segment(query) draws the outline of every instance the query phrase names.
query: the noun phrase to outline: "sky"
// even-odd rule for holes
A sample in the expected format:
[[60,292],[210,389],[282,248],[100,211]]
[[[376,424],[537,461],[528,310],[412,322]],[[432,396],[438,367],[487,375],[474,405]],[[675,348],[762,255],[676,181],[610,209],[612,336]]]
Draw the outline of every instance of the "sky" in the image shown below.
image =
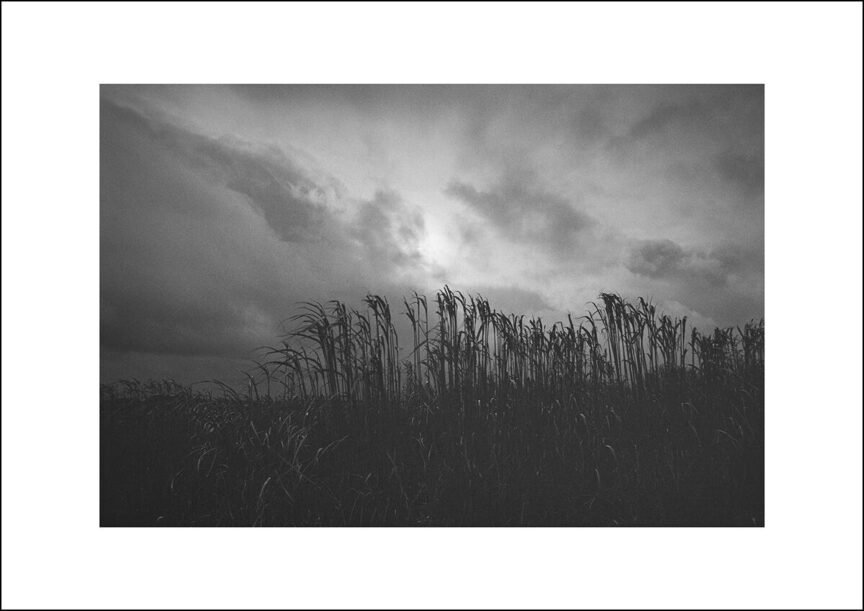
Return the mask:
[[366,293],[385,295],[395,307],[414,290],[431,296],[443,286],[486,297],[498,309],[553,321],[583,314],[602,291],[652,300],[659,309],[703,329],[739,325],[764,316],[764,93],[762,85],[102,85],[100,105],[100,332],[102,381],[171,377],[183,383],[217,377],[224,380],[248,367],[257,347],[277,343],[300,301],[339,299],[358,306]]

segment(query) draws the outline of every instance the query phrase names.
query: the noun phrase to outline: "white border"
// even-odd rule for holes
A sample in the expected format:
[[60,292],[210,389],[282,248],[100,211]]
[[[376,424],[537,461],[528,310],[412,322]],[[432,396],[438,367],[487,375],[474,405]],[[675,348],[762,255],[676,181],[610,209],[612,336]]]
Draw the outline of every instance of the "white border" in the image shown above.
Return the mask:
[[[2,607],[213,607],[638,607],[861,607],[861,214],[862,12],[860,3],[658,4],[137,4],[2,4],[2,358]],[[98,83],[365,82],[766,83],[766,135],[768,390],[767,523],[766,529],[582,529],[152,530],[98,529]]]

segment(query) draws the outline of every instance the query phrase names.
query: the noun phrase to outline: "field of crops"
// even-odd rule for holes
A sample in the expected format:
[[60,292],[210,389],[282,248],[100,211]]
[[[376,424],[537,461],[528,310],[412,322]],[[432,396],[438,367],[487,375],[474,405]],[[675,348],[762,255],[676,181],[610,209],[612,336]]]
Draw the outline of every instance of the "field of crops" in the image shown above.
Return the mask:
[[[544,321],[498,312],[483,298],[467,296],[444,287],[431,301],[417,294],[403,301],[398,314],[385,299],[370,295],[356,310],[345,303],[306,304],[294,319],[294,331],[250,368],[244,389],[217,383],[188,389],[169,381],[143,383],[128,380],[101,388],[101,525],[233,526],[420,526],[667,526],[764,526],[764,329],[762,321],[705,334],[659,312],[644,300],[632,302],[604,293],[585,315],[547,326]],[[407,317],[411,338],[399,337],[397,317]]]

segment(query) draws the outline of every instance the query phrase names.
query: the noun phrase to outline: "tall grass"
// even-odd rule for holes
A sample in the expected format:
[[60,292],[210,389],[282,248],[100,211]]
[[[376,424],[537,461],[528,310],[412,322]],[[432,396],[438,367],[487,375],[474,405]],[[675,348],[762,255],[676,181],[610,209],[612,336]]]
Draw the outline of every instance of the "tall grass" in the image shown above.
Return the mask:
[[[197,392],[168,383],[115,385],[102,390],[102,524],[383,525],[759,525],[763,523],[763,322],[704,334],[642,299],[632,303],[614,294],[601,294],[585,315],[547,326],[542,320],[496,311],[486,299],[443,288],[432,301],[416,293],[402,301],[403,312],[396,314],[386,299],[369,295],[357,309],[337,301],[304,304],[292,319],[293,329],[247,373],[247,387],[241,391],[223,385]],[[397,315],[406,316],[411,338],[400,347]]]
[[432,328],[426,297],[415,294],[402,302],[413,333],[408,358],[400,358],[399,341],[388,301],[375,295],[366,297],[366,312],[349,308],[341,302],[303,304],[303,312],[292,319],[301,324],[278,348],[270,348],[262,372],[282,385],[282,398],[320,396],[342,399],[352,403],[371,401],[381,408],[418,396],[439,401],[466,394],[505,394],[522,389],[560,399],[590,385],[623,384],[631,393],[646,394],[670,378],[677,379],[687,375],[689,351],[691,371],[700,372],[726,370],[736,372],[761,367],[763,358],[762,323],[749,322],[743,329],[716,329],[712,335],[704,335],[694,328],[687,334],[687,320],[657,314],[655,306],[640,298],[635,305],[614,294],[603,293],[588,315],[544,327],[543,320],[495,311],[482,296],[473,297],[445,288],[436,294]]

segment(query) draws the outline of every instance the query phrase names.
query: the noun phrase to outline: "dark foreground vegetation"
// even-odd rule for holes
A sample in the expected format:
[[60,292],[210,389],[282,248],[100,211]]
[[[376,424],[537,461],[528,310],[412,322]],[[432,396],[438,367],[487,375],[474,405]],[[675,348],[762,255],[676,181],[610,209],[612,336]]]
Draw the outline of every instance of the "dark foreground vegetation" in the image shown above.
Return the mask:
[[248,387],[240,390],[216,383],[198,391],[166,381],[144,384],[128,381],[101,388],[101,525],[224,525],[661,526],[764,525],[764,469],[763,322],[706,334],[687,329],[686,320],[659,315],[651,304],[604,293],[587,316],[546,327],[542,321],[497,312],[484,300],[443,289],[432,303],[417,295],[403,303],[412,331],[410,351],[400,350],[389,303],[371,295],[358,311],[341,303],[307,304],[294,320],[297,329],[248,373]]

